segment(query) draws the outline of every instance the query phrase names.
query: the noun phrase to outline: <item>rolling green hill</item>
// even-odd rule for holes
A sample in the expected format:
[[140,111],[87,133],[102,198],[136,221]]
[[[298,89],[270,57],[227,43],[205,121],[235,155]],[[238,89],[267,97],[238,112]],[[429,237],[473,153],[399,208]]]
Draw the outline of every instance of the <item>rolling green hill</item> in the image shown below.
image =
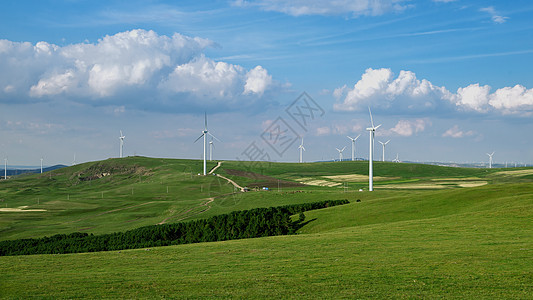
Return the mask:
[[533,293],[533,223],[533,169],[466,169],[408,164],[376,163],[376,191],[372,193],[357,191],[365,187],[366,162],[357,162],[259,165],[239,162],[223,162],[217,172],[248,188],[270,186],[270,191],[234,193],[234,187],[220,177],[195,175],[201,168],[201,161],[141,158],[137,157],[84,164],[55,171],[50,174],[26,176],[0,183],[0,198],[12,208],[47,210],[31,212],[1,212],[1,239],[46,235],[54,231],[71,232],[89,227],[86,232],[111,232],[160,222],[166,219],[170,222],[201,218],[234,210],[336,199],[349,199],[350,204],[305,213],[307,222],[298,235],[84,254],[0,257],[0,297],[109,298],[201,297],[290,298],[527,298]]
[[[250,189],[260,190],[264,187],[270,188],[270,192],[250,193],[240,193],[225,179],[215,176],[197,176],[203,162],[196,160],[185,160],[130,157],[82,164],[41,174],[26,175],[0,182],[0,240],[37,237],[79,231],[98,234],[122,231],[147,225],[203,218],[236,210],[310,202],[331,199],[375,198],[377,194],[355,193],[360,189],[367,189],[367,162],[317,163],[272,163],[262,165],[257,163],[230,161],[223,162],[216,172]],[[526,172],[519,177],[510,175],[496,177],[498,170],[449,168],[426,165],[383,163],[377,162],[375,169],[375,180],[376,190],[386,194],[398,195],[403,190],[408,190],[407,195],[428,191],[482,185],[499,181],[511,176],[514,180],[533,175],[529,169],[512,171],[517,172]],[[209,162],[208,169],[215,167],[217,162]]]

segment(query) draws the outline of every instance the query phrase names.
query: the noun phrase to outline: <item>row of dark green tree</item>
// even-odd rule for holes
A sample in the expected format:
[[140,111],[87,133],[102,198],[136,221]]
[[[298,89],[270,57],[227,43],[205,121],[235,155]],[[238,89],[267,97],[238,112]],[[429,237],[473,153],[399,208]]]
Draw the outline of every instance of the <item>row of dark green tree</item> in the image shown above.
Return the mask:
[[[348,204],[349,200],[326,200],[326,201],[239,211],[203,219],[180,223],[146,226],[124,232],[119,232],[108,234],[96,235],[78,232],[67,234],[58,234],[53,236],[34,239],[25,239],[0,241],[0,256],[15,255],[48,254],[57,254],[104,251],[140,248],[204,242],[293,234],[301,227],[305,219],[303,212],[337,205]],[[295,221],[291,220],[291,215],[300,214],[299,218]]]

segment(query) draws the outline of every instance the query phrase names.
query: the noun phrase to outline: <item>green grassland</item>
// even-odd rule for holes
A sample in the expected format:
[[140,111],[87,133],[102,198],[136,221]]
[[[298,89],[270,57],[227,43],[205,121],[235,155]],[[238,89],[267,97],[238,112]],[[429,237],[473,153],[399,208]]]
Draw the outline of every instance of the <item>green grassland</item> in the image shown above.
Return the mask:
[[[16,208],[47,210],[31,212],[0,212],[0,239],[41,236],[83,230],[90,233],[119,231],[156,223],[202,218],[235,210],[335,199],[349,199],[351,204],[304,213],[308,224],[296,235],[154,248],[96,253],[0,257],[0,298],[52,297],[57,298],[186,298],[209,297],[266,298],[529,298],[533,291],[533,169],[465,169],[412,164],[375,163],[375,192],[357,191],[368,187],[363,175],[368,174],[368,163],[360,162],[290,164],[284,163],[263,164],[226,161],[215,171],[247,187],[269,187],[270,191],[234,192],[233,186],[217,176],[199,176],[201,161],[144,158],[136,157],[83,164],[41,175],[30,175],[0,182],[0,205]],[[310,178],[332,184],[303,185],[300,178]]]

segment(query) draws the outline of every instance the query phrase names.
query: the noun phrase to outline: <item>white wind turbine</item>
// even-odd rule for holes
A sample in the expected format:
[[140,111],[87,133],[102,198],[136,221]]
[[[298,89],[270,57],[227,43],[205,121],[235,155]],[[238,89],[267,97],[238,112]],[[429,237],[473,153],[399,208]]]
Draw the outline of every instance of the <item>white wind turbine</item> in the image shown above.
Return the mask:
[[303,145],[304,144],[303,139],[302,137],[302,141],[298,148],[300,150],[299,152],[300,154],[299,159],[299,163],[303,163],[303,151],[306,151]]
[[201,135],[195,140],[195,142],[199,140],[199,139],[203,137],[203,142],[204,140],[203,147],[203,175],[205,176],[207,175],[206,166],[206,153],[207,145],[206,138],[207,140],[207,135],[209,135],[218,141],[221,141],[209,132],[207,128],[207,116],[206,112],[204,117],[205,125],[204,130],[203,130]]
[[399,156],[398,152],[396,156],[396,157],[393,161],[393,162],[398,163],[400,163]]
[[492,154],[487,153],[487,154],[489,157],[489,168],[492,168],[493,156],[495,152],[490,153]]
[[342,154],[346,147],[344,147],[341,149],[336,148],[336,149],[339,153],[339,161],[342,161],[343,160],[343,156]]
[[373,159],[374,143],[374,139],[375,131],[382,125],[374,126],[373,120],[370,108],[369,106],[369,111],[371,122],[371,127],[370,127],[365,130],[369,131],[370,139],[369,160],[369,191],[373,191]]
[[212,161],[212,156],[214,145],[213,138],[211,138],[211,141],[209,143],[209,160]]
[[380,141],[378,141],[382,146],[383,151],[382,154],[382,160],[384,163],[385,159],[385,147],[390,141],[389,139],[388,141],[384,143]]
[[357,137],[353,138],[349,136],[347,136],[352,142],[352,161],[355,161],[355,141],[360,137],[360,133]]
[[8,159],[6,158],[4,158],[4,180],[8,179],[7,178],[7,163]]
[[120,158],[124,157],[123,156],[123,149],[125,136],[123,134],[121,130],[120,131],[120,137],[119,135],[120,143]]
[[43,158],[41,158],[40,161],[40,172],[42,175],[43,171]]

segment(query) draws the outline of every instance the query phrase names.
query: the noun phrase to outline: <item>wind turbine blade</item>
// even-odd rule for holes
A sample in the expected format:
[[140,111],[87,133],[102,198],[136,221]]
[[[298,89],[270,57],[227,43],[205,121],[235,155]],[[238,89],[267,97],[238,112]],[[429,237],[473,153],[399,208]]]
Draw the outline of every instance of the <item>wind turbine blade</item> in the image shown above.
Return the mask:
[[194,142],[194,143],[201,139],[204,135],[204,134],[200,135]]
[[204,117],[205,125],[204,129],[205,128],[206,131],[207,129],[207,115],[205,111],[204,113]]
[[342,148],[341,152],[345,150],[346,146]]
[[346,137],[353,141],[355,140],[349,136]]
[[340,152],[341,152],[341,150],[337,148],[335,149]]
[[371,121],[372,128],[374,128],[374,125],[372,116],[370,106],[368,107]]
[[377,127],[373,127],[374,129],[375,130],[379,128],[382,124],[378,125]]
[[124,136],[123,135],[122,131],[120,129],[120,137]]
[[389,143],[390,141],[389,139],[386,143],[385,141],[385,145]]
[[354,141],[358,139],[359,138],[361,134],[359,134],[354,140]]
[[306,149],[302,146],[303,151],[306,151]]
[[220,142],[222,142],[220,140],[210,133],[208,133],[210,132],[206,133],[216,140]]

